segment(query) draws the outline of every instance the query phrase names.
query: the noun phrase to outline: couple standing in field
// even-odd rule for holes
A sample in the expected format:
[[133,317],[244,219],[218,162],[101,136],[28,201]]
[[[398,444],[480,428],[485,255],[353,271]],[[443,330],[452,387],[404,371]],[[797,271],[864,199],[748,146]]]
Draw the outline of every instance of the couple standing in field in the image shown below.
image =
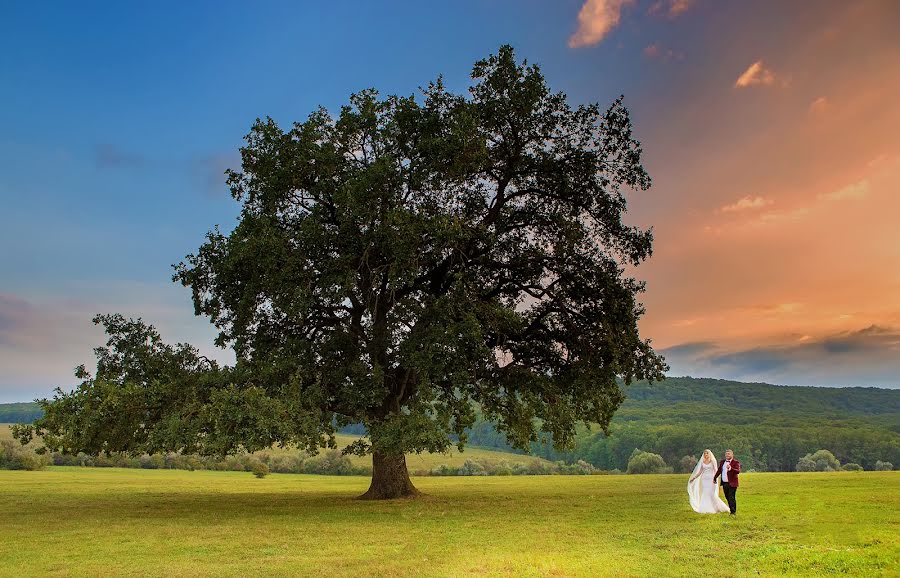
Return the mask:
[[[706,449],[694,469],[688,482],[688,493],[691,506],[694,511],[700,513],[721,513],[729,511],[732,516],[736,516],[736,492],[739,484],[740,462],[733,457],[733,451],[729,448],[725,453],[725,458],[719,462],[717,467],[715,457],[710,450]],[[727,500],[727,504],[720,498],[716,482],[719,478],[722,489]]]

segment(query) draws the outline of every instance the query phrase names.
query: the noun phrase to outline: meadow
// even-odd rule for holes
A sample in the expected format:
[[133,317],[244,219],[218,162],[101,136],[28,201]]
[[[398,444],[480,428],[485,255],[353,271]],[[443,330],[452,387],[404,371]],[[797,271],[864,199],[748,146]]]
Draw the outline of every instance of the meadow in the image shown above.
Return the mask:
[[274,474],[259,480],[248,473],[232,472],[53,467],[40,471],[0,471],[0,576],[250,576],[603,576],[896,575],[900,561],[900,472],[748,473],[742,476],[738,517],[697,515],[688,507],[684,475],[606,476],[429,477],[413,479],[425,498],[377,503],[355,499],[368,486],[368,478]]

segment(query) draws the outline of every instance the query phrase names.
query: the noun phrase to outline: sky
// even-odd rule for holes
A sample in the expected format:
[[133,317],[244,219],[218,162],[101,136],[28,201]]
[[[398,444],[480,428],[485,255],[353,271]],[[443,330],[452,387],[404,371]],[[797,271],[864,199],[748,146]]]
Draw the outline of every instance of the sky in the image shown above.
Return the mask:
[[450,90],[465,91],[473,63],[510,43],[519,57],[540,65],[552,89],[566,92],[571,103],[609,103],[624,94],[654,187],[630,196],[626,222],[655,229],[654,255],[631,273],[647,282],[641,331],[668,360],[670,373],[794,385],[900,387],[900,36],[900,3],[893,0],[832,1],[646,0],[487,0],[447,2],[84,2],[5,3],[0,58],[0,402],[25,401],[74,386],[73,367],[90,362],[104,335],[89,321],[95,313],[118,312],[156,324],[167,341],[189,341],[224,362],[232,358],[211,346],[215,331],[205,318],[194,317],[188,290],[171,282],[172,265],[197,248],[212,226],[232,227],[238,210],[224,183],[223,170],[239,167],[238,148],[256,117],[272,116],[282,127],[303,119],[319,105],[335,111],[355,91],[375,86],[383,94],[410,95],[441,74]]

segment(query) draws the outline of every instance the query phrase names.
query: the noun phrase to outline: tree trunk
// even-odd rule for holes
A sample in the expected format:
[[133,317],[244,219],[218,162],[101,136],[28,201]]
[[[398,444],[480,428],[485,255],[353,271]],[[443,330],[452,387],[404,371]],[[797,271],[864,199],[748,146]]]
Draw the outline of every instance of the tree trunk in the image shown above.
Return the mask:
[[385,499],[410,498],[418,496],[419,492],[413,485],[409,476],[404,455],[386,454],[376,450],[373,453],[373,472],[370,486],[367,492],[360,497],[360,499],[380,500]]

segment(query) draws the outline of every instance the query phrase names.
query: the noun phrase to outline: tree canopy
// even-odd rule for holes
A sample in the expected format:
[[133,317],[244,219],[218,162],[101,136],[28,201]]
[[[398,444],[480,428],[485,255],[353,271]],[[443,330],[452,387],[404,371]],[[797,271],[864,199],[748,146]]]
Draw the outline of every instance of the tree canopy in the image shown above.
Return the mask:
[[[208,316],[220,331],[216,344],[235,349],[236,365],[222,368],[188,345],[166,345],[152,326],[116,315],[98,316],[110,339],[99,349],[96,376],[80,368],[81,386],[43,402],[46,414],[33,426],[48,446],[74,451],[177,451],[227,453],[279,443],[314,448],[328,441],[337,426],[362,422],[369,435],[345,450],[373,454],[373,482],[365,498],[414,496],[403,453],[447,450],[454,436],[462,447],[477,407],[522,449],[546,431],[558,447],[571,447],[578,422],[595,422],[605,428],[624,398],[616,379],[661,379],[665,364],[638,331],[643,284],[627,273],[651,255],[652,231],[623,224],[627,192],[649,189],[651,181],[641,164],[641,149],[621,97],[603,111],[596,103],[572,107],[564,94],[550,91],[539,67],[518,62],[510,46],[497,53],[475,64],[468,95],[451,93],[438,78],[414,97],[381,96],[373,89],[354,94],[336,116],[321,108],[285,131],[272,118],[257,121],[246,138],[240,171],[229,171],[228,184],[241,209],[238,225],[228,234],[214,228],[198,251],[176,266],[174,279],[192,290],[195,313]],[[29,439],[33,430],[23,426],[19,437]]]

